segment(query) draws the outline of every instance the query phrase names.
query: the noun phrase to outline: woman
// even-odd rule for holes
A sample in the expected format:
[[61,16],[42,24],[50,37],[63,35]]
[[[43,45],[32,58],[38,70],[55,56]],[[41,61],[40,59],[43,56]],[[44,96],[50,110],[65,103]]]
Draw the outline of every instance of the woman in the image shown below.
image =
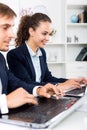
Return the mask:
[[34,91],[36,87],[42,86],[48,83],[57,84],[56,86],[62,90],[68,89],[80,87],[80,84],[84,82],[87,82],[84,78],[76,79],[72,79],[68,80],[63,78],[57,78],[53,76],[52,75],[48,68],[46,60],[46,54],[44,49],[43,49],[46,44],[49,40],[52,33],[52,26],[51,19],[45,14],[39,13],[37,13],[31,16],[27,15],[22,17],[20,22],[17,34],[16,43],[16,48],[8,52],[7,57],[8,64],[10,69],[14,74],[16,76],[21,79],[27,83],[32,83],[36,86],[34,89]]

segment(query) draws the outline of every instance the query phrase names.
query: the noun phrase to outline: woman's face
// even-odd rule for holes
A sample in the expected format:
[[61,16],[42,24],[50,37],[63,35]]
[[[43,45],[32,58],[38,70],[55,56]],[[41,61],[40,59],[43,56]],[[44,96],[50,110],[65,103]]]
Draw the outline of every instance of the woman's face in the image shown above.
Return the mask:
[[37,49],[39,47],[43,48],[49,40],[50,38],[51,33],[52,31],[52,27],[50,22],[40,22],[40,24],[34,31],[31,27],[30,31],[29,29],[30,33],[29,31],[30,35],[30,40],[31,38],[33,45],[34,43],[34,47],[35,45]]

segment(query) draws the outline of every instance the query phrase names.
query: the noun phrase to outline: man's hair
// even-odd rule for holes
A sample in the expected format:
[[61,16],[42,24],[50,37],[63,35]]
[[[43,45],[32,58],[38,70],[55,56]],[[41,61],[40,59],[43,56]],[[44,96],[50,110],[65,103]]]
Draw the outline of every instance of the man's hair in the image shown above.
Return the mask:
[[16,17],[17,16],[15,12],[8,6],[6,4],[0,3],[0,16],[6,16],[7,18],[11,18],[15,16]]

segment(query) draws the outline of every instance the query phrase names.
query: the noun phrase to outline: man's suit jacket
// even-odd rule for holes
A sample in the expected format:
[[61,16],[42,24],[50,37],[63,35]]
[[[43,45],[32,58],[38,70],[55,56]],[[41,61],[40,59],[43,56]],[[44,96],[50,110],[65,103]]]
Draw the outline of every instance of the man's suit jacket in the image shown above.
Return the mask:
[[8,52],[7,57],[8,64],[10,69],[14,74],[16,76],[21,79],[27,83],[31,83],[35,85],[43,85],[47,83],[58,83],[66,81],[66,79],[53,77],[51,74],[51,73],[48,68],[46,60],[46,54],[44,49],[40,48],[41,52],[42,52],[42,56],[38,57],[40,58],[41,74],[41,82],[39,83],[35,81],[36,78],[35,71],[30,55],[27,47],[25,43],[22,44],[22,45],[17,48],[14,49]]
[[0,53],[0,76],[2,84],[2,93],[8,94],[7,93],[12,91],[18,88],[18,87],[22,87],[28,91],[28,92],[32,93],[32,92],[34,85],[30,84],[28,84],[15,77],[8,69],[6,65],[6,63],[3,55]]

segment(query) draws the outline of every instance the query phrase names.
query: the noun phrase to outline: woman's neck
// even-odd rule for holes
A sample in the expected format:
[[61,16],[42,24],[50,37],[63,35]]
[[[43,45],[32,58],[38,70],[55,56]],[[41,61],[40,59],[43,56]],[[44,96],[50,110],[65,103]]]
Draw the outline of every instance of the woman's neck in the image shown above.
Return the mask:
[[30,48],[35,52],[33,53],[37,53],[38,46],[37,48],[34,43],[29,40],[28,39],[27,43]]

